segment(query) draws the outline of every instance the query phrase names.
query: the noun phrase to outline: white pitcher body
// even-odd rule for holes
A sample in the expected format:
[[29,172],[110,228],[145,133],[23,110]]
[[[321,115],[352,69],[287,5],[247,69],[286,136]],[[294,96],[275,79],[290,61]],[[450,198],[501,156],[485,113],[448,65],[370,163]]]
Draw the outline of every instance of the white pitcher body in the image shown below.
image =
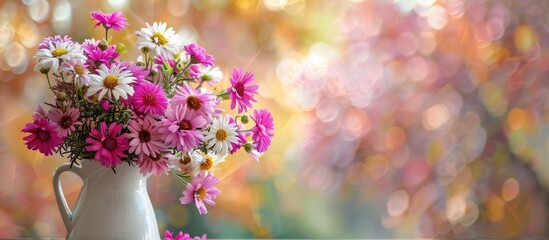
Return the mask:
[[[54,188],[60,211],[68,231],[67,239],[160,239],[157,222],[147,190],[146,184],[147,178],[139,172],[139,168],[123,163],[116,167],[116,174],[109,168],[102,166],[98,161],[90,160],[84,160],[81,167],[74,165],[71,169],[67,163],[59,167],[54,174]],[[59,181],[59,175],[65,171],[74,172],[82,178],[84,183],[78,200],[72,213],[66,203]]]

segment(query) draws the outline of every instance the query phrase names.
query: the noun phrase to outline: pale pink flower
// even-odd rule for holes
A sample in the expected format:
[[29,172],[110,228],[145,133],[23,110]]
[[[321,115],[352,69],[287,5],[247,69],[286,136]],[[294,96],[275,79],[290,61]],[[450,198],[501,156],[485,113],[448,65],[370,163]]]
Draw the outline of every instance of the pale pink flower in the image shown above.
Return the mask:
[[137,162],[137,164],[140,168],[140,173],[145,176],[150,173],[154,174],[155,176],[159,176],[163,174],[166,175],[168,174],[169,170],[168,164],[169,162],[165,155],[161,153],[156,155],[156,157],[151,157],[147,155],[146,155],[141,159]]
[[194,201],[195,204],[200,214],[207,214],[207,209],[205,203],[209,205],[215,205],[214,199],[221,193],[215,186],[219,181],[218,178],[212,175],[199,174],[193,177],[192,182],[187,184],[186,188],[183,192],[183,197],[180,198],[180,202],[183,204],[187,204]]
[[67,108],[64,113],[61,109],[55,108],[48,113],[48,117],[56,127],[58,134],[61,138],[64,138],[71,134],[75,129],[75,125],[76,126],[81,124],[81,122],[77,121],[80,115],[80,111],[76,108]]
[[161,120],[161,126],[159,130],[166,144],[171,147],[174,147],[181,151],[187,152],[198,146],[203,140],[202,132],[199,129],[203,127],[207,122],[203,117],[181,106],[178,106],[173,109],[169,109],[166,113],[166,117]]
[[216,96],[202,88],[196,90],[189,84],[186,81],[182,86],[178,86],[176,92],[175,96],[171,100],[171,105],[174,106],[181,105],[187,108],[208,119],[215,113],[215,108],[220,103],[216,100]]
[[141,161],[145,155],[150,156],[154,158],[163,151],[166,147],[164,143],[160,133],[158,132],[158,128],[160,125],[153,117],[147,117],[143,119],[141,118],[133,119],[128,122],[128,130],[131,132],[126,135],[130,139],[129,146],[130,144],[129,152],[134,153],[139,156]]

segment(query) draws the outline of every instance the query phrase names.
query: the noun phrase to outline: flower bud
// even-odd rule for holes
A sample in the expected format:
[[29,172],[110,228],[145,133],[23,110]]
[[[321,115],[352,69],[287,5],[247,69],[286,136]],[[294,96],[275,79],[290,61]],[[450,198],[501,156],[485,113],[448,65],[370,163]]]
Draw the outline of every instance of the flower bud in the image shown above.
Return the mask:
[[66,100],[67,96],[64,92],[58,92],[54,95],[56,95],[56,97],[59,101],[63,101]]
[[246,152],[249,153],[253,150],[253,144],[250,142],[248,142],[243,145]]
[[142,47],[144,48],[141,48],[141,52],[144,54],[146,54],[150,53],[150,48],[146,47]]
[[241,121],[243,124],[247,124],[249,121],[248,115],[242,115],[241,117]]
[[108,44],[107,42],[103,40],[104,41],[101,41],[98,45],[99,48],[103,51],[104,51],[108,48]]
[[50,70],[50,68],[40,68],[40,73],[44,74],[48,74],[48,73]]
[[124,44],[120,43],[117,43],[116,48],[116,52],[120,53],[121,54],[125,53],[126,52],[126,48]]

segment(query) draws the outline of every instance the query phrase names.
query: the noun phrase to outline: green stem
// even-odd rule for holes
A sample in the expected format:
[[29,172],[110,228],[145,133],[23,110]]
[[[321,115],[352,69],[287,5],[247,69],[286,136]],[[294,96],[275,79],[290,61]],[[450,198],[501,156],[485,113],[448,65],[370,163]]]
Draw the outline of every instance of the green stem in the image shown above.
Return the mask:
[[226,92],[222,93],[215,95],[219,98],[221,98],[229,96],[231,94],[229,92]]
[[235,132],[249,132],[252,130],[250,129],[246,130],[238,130]]
[[45,75],[46,75],[47,80],[49,88],[52,92],[55,96],[55,92],[52,86],[49,78],[49,74],[46,73]]
[[170,172],[181,182],[185,184],[187,184],[191,182],[191,181],[190,177],[185,177],[181,175],[180,175],[172,170]]
[[192,64],[188,63],[183,70],[179,72],[177,76],[175,78],[176,80],[168,86],[168,90],[169,89],[173,87],[178,84],[178,83],[182,81],[187,81],[192,80],[194,79],[190,79],[184,78],[180,79],[178,78],[182,76],[181,75],[188,69],[188,67]]

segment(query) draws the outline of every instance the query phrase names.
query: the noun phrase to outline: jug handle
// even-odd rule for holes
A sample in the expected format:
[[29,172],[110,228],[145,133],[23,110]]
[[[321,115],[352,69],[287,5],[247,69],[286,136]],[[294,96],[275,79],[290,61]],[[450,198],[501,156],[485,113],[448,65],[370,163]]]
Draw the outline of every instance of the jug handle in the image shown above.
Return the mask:
[[63,172],[69,171],[74,173],[84,180],[84,176],[82,171],[82,167],[77,165],[73,165],[71,169],[71,163],[64,163],[58,167],[55,171],[53,175],[53,183],[54,191],[57,203],[64,223],[68,232],[72,230],[73,226],[72,217],[72,213],[66,201],[65,196],[63,192],[60,180],[60,177]]

